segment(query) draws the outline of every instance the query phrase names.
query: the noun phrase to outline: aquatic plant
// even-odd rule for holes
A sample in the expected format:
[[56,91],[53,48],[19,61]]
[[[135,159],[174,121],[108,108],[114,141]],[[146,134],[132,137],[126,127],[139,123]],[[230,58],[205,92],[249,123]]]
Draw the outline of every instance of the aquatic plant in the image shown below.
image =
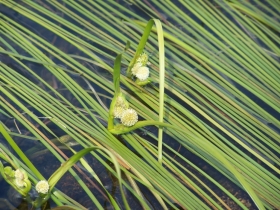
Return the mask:
[[[173,208],[196,209],[232,209],[227,200],[231,200],[242,209],[250,208],[231,190],[234,185],[250,195],[250,203],[260,209],[273,209],[279,206],[279,139],[279,55],[279,1],[267,1],[267,6],[259,1],[228,1],[224,0],[202,1],[180,1],[177,5],[170,1],[132,1],[124,6],[113,1],[19,1],[0,1],[0,5],[16,12],[25,22],[11,18],[5,12],[1,13],[0,26],[1,39],[0,86],[0,98],[1,114],[16,121],[15,127],[20,125],[17,133],[9,131],[9,135],[32,138],[19,133],[21,129],[25,129],[63,164],[68,158],[57,145],[59,143],[75,154],[73,146],[63,140],[62,135],[71,139],[71,143],[86,148],[98,146],[112,152],[127,180],[120,180],[120,190],[124,188],[132,194],[144,209],[151,209],[152,204],[161,209]],[[133,109],[139,116],[138,122],[131,126],[121,125],[121,113],[115,119],[114,108],[119,95],[124,95],[127,104],[124,110]],[[98,176],[86,161],[80,159],[83,166],[103,187],[106,197],[115,208],[132,205],[128,199],[126,204],[119,204],[106,189]],[[80,178],[81,172],[69,171],[78,181],[97,209],[103,209],[102,203]],[[51,197],[57,205],[80,205],[55,189],[51,189]],[[104,159],[113,160],[105,151],[90,153],[114,175],[119,178],[116,173]],[[212,172],[217,172],[227,179],[231,187],[223,186]],[[137,78],[136,73],[141,66],[149,69],[148,77]],[[28,164],[14,144],[10,145],[21,158],[20,167],[25,169]],[[161,22],[146,21],[151,17],[161,19],[164,30],[157,30]],[[148,16],[141,16],[134,12],[137,7]],[[39,27],[38,31],[26,26],[31,22]],[[149,202],[144,195],[148,191],[154,196]],[[148,58],[140,59],[143,52],[149,54]],[[61,130],[59,134],[53,130],[54,125]],[[56,34],[55,38],[50,38],[49,33]],[[119,76],[114,77],[116,68]],[[33,174],[41,181],[39,174]],[[155,133],[155,125],[159,131]],[[130,47],[126,44],[129,39]]]

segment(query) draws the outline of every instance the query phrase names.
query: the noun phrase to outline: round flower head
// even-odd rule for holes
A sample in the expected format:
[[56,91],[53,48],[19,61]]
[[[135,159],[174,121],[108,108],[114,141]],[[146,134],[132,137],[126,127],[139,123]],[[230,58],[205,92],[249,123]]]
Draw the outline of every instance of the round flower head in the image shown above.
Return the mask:
[[116,102],[115,106],[122,106],[124,103],[124,99],[120,96],[118,96]]
[[131,70],[132,74],[135,75],[136,75],[136,74],[138,70],[142,65],[140,62],[137,62],[137,64],[136,62]]
[[19,169],[17,169],[14,173],[15,180],[15,184],[19,187],[22,188],[20,187],[25,187],[25,180],[24,182],[25,177],[24,173]]
[[36,189],[38,193],[46,194],[47,193],[49,189],[49,185],[47,181],[46,180],[43,180],[39,181],[36,185],[35,189]]
[[125,109],[129,107],[129,105],[125,98],[122,96],[118,96],[116,102],[115,107],[120,107],[125,108]]
[[14,174],[15,178],[19,180],[23,180],[24,179],[24,175],[22,171],[18,169],[17,169]]
[[146,80],[149,76],[149,68],[144,66],[139,68],[138,69],[135,75],[136,75],[137,78],[141,81],[142,81]]
[[121,118],[123,113],[126,109],[125,109],[121,106],[115,106],[113,112],[114,117],[117,118]]
[[15,184],[18,186],[16,187],[22,188],[26,186],[24,179],[15,179]]
[[121,123],[126,126],[133,126],[138,120],[138,116],[136,111],[132,109],[128,109],[124,111],[121,117]]

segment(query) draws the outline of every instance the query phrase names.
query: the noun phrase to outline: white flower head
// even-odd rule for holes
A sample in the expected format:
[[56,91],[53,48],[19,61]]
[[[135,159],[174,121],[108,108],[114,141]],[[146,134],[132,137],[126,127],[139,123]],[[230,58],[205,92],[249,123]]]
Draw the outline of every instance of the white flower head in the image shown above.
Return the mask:
[[115,106],[113,112],[113,114],[115,118],[121,118],[123,113],[126,109],[121,106]]
[[115,107],[121,107],[126,109],[130,106],[129,105],[124,96],[118,96],[116,102]]
[[132,74],[135,75],[136,75],[136,74],[138,70],[142,65],[140,62],[136,62],[131,70]]
[[118,106],[122,106],[124,104],[124,100],[123,97],[119,96],[118,95],[116,102],[116,104],[114,105]]
[[126,126],[133,126],[138,120],[138,116],[137,112],[133,109],[128,109],[124,111],[120,119],[122,124]]
[[25,180],[24,182],[24,179],[15,179],[15,184],[18,186],[16,187],[23,188],[26,186]]
[[40,181],[36,184],[35,189],[36,189],[38,193],[46,194],[49,190],[49,185],[47,181],[46,180],[42,180]]
[[18,186],[16,187],[22,188],[26,186],[25,179],[26,178],[24,172],[19,169],[18,169],[14,172],[15,184]]
[[145,66],[143,66],[139,68],[138,69],[135,75],[140,81],[142,81],[146,80],[149,76],[149,68]]
[[23,180],[24,178],[24,173],[19,169],[17,169],[14,174],[15,178],[19,180]]

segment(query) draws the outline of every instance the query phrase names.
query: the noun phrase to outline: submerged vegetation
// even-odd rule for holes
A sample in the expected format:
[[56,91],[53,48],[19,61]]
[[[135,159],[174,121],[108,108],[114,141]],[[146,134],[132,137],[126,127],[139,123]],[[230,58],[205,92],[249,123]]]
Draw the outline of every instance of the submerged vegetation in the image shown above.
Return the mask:
[[[275,0],[260,1],[254,0],[242,0],[180,1],[176,4],[171,1],[125,1],[121,3],[113,1],[28,1],[0,0],[0,133],[0,168],[3,179],[25,198],[25,202],[34,209],[42,204],[42,209],[48,209],[49,205],[64,206],[70,209],[110,209],[223,209],[280,209],[279,157],[280,107],[280,49],[280,2]],[[73,179],[86,196],[80,201],[71,198]],[[115,180],[110,192],[104,171]],[[43,167],[38,164],[37,160],[43,159],[47,173],[42,173]],[[65,177],[68,171],[71,175],[70,184]],[[61,185],[67,185],[69,190],[62,190]]]

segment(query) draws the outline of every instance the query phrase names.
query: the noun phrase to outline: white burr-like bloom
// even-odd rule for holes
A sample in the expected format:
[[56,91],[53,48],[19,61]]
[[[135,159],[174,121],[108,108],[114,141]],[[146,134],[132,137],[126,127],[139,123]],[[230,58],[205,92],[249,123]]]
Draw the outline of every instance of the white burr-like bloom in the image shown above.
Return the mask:
[[121,118],[123,113],[126,109],[121,106],[115,106],[114,109],[113,114],[115,118]]
[[35,189],[36,189],[38,193],[46,194],[47,193],[49,189],[49,185],[47,181],[46,180],[43,180],[39,181],[36,185]]
[[135,75],[140,81],[142,81],[146,80],[149,76],[149,68],[145,66],[141,66],[143,67],[139,67]]
[[137,64],[136,62],[131,70],[132,74],[135,75],[136,75],[136,74],[138,70],[142,65],[140,62],[137,62]]
[[15,184],[16,182],[17,187],[22,188],[26,186],[25,181],[22,179],[15,179]]
[[23,180],[24,179],[24,175],[23,172],[19,169],[17,169],[14,174],[15,178],[18,179]]
[[24,182],[25,177],[23,172],[19,169],[17,169],[14,174],[15,180],[15,184],[20,188],[25,187],[25,180]]
[[121,117],[121,123],[126,126],[133,126],[138,120],[138,116],[137,112],[133,109],[128,109],[124,111]]

